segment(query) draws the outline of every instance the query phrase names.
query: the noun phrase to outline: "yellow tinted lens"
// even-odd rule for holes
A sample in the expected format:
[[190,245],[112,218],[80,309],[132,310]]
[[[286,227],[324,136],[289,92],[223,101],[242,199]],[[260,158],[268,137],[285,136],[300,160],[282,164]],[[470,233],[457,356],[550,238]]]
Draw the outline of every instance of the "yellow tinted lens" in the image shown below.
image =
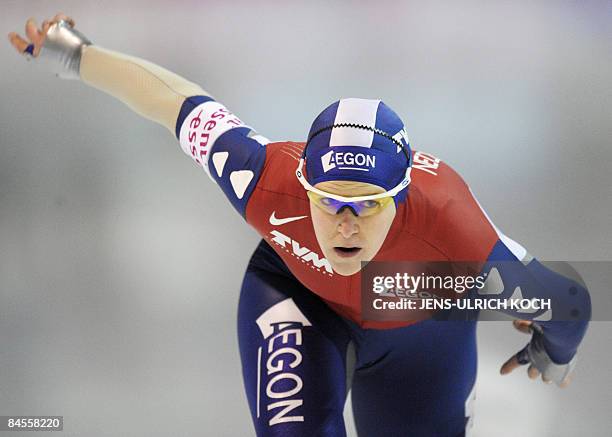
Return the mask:
[[342,202],[329,197],[326,197],[318,194],[311,191],[307,191],[307,194],[311,202],[312,202],[319,208],[325,212],[333,215],[337,213],[342,207],[349,206],[360,216],[370,216],[379,213],[391,203],[393,202],[393,197],[386,197],[378,199],[368,200],[353,202]]
[[358,206],[358,212],[359,216],[370,216],[379,213],[384,209],[391,203],[393,202],[393,197],[385,197],[377,199],[357,202],[356,203]]
[[330,198],[325,197],[311,191],[307,191],[307,194],[311,202],[316,206],[323,210],[325,212],[331,214],[336,214],[337,210],[332,202],[330,202]]
[[387,207],[393,201],[393,197],[383,197],[379,199],[369,200],[364,200],[360,202],[355,202],[357,206],[357,213],[362,217],[367,217],[371,215],[377,214]]

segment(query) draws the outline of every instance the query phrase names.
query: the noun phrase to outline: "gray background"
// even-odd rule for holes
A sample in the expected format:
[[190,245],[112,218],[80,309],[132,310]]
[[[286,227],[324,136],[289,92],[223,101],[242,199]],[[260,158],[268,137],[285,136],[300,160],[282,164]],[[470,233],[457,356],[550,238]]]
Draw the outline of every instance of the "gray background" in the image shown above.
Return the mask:
[[[170,435],[242,436],[253,434],[242,388],[235,330],[236,303],[243,270],[258,239],[208,179],[180,150],[174,138],[163,128],[141,118],[118,102],[80,83],[59,80],[19,58],[6,42],[0,50],[0,414],[65,415],[65,436]],[[541,259],[612,260],[610,224],[612,216],[611,135],[612,3],[603,1],[565,2],[420,1],[410,2],[180,2],[141,1],[0,1],[0,31],[21,31],[26,18],[34,15],[39,22],[61,10],[75,17],[78,28],[100,45],[156,62],[202,85],[247,122],[272,139],[303,140],[313,117],[328,103],[342,96],[380,97],[402,115],[415,148],[432,152],[453,165],[466,179],[497,225]],[[482,323],[479,329],[480,359],[475,431],[476,436],[604,436],[611,432],[611,323],[594,322],[584,342],[574,384],[566,391],[527,380],[523,370],[505,378],[497,374],[500,364],[527,341],[507,323]]]

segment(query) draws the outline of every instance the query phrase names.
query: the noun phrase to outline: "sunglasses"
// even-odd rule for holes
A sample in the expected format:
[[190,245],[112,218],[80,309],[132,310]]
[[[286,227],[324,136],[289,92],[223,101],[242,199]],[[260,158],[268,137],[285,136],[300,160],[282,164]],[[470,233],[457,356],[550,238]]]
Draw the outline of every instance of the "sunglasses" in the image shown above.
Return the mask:
[[352,211],[354,215],[362,217],[372,216],[381,212],[393,202],[393,197],[386,196],[373,199],[350,201],[343,201],[330,197],[325,194],[321,194],[311,191],[307,191],[307,194],[310,200],[316,207],[329,214],[334,215],[339,213],[343,208],[348,208]]

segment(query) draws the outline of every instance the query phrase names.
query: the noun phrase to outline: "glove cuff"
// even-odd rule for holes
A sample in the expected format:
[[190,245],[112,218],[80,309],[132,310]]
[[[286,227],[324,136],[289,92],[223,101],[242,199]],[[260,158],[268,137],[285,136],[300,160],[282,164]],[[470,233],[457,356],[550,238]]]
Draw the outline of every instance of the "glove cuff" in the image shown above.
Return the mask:
[[567,364],[558,364],[553,361],[545,350],[543,342],[543,335],[536,331],[535,330],[531,341],[527,347],[527,350],[530,362],[540,371],[545,379],[553,381],[559,386],[573,370],[576,364],[576,355]]

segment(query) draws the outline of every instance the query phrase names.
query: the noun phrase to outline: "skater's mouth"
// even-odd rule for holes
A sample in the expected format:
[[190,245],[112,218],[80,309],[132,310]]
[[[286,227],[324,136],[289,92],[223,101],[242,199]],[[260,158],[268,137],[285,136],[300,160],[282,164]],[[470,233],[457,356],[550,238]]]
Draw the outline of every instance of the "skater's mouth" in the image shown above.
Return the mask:
[[336,254],[340,257],[345,258],[349,258],[355,256],[359,253],[361,252],[362,248],[358,247],[342,247],[338,246],[333,248]]

